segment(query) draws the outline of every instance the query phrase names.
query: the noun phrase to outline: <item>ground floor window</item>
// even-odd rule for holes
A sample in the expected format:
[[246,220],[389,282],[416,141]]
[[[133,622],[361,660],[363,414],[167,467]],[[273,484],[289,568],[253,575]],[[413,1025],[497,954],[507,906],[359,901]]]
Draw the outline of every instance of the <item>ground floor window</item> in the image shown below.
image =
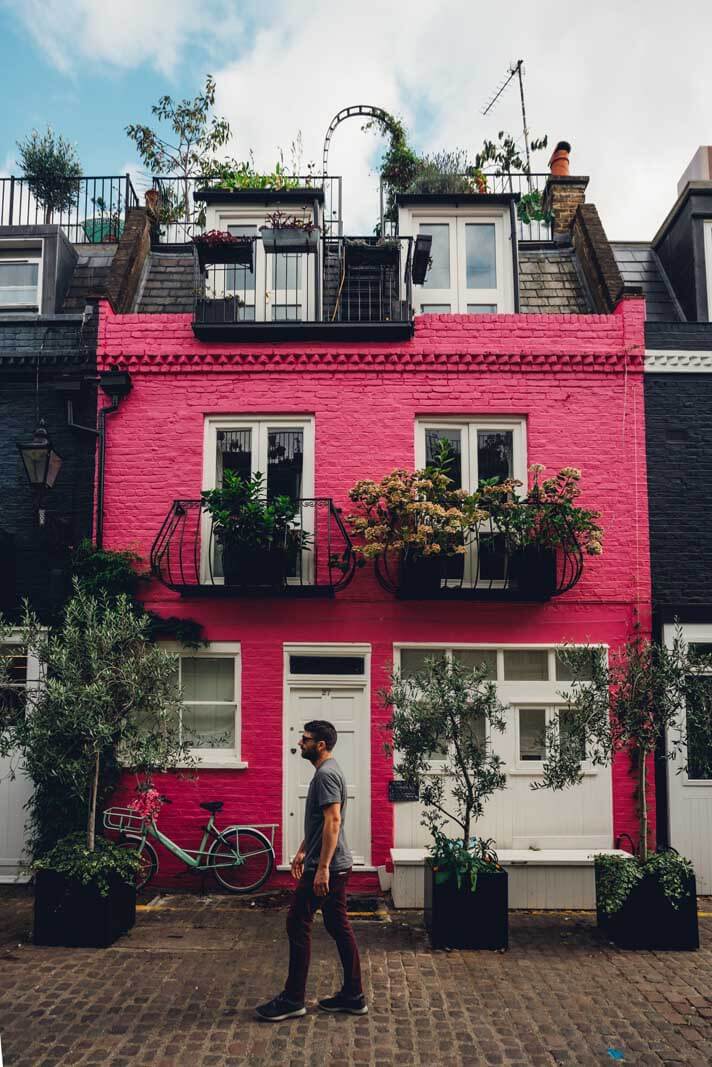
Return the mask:
[[178,682],[182,697],[181,730],[183,738],[188,739],[192,749],[203,767],[240,764],[240,649],[238,643],[213,643],[198,650],[187,650],[180,646],[166,645],[167,649],[177,654]]

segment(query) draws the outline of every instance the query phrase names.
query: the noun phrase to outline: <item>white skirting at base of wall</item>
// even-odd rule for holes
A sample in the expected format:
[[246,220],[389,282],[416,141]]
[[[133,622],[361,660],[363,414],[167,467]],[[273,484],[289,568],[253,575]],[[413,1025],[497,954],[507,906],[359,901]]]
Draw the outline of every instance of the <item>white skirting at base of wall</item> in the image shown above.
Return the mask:
[[[591,910],[595,909],[594,856],[598,854],[627,856],[626,851],[613,849],[598,849],[594,851],[575,849],[509,850],[498,850],[499,861],[509,875],[509,909]],[[394,907],[404,909],[422,909],[424,902],[424,888],[426,849],[391,849],[391,858],[393,863],[392,892]]]

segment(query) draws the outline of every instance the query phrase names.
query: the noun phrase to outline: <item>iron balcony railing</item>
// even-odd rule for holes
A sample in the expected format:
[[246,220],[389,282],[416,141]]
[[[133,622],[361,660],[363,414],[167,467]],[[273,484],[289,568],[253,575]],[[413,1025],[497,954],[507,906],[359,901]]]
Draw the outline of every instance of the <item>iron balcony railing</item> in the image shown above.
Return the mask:
[[[195,193],[207,189],[217,190],[221,188],[217,179],[203,178],[156,177],[152,178],[153,186],[160,194],[158,209],[160,217],[160,230],[156,237],[160,244],[185,244],[206,228],[205,205],[195,198]],[[342,180],[340,176],[309,174],[286,179],[285,190],[319,190],[323,192],[323,227],[326,234],[341,236],[343,229],[342,198]],[[227,190],[239,196],[240,192],[252,193],[259,191],[259,187],[246,187],[242,189]],[[280,190],[274,188],[264,189],[271,195]]]
[[425,557],[404,552],[388,552],[375,560],[376,575],[383,588],[403,599],[459,599],[543,602],[572,589],[582,577],[583,553],[573,534],[564,546],[552,549],[533,544],[512,549],[492,521],[480,524],[461,554],[442,557],[437,555]]
[[174,500],[151,549],[150,560],[152,573],[166,586],[185,595],[270,596],[330,596],[347,586],[354,574],[355,560],[352,545],[339,511],[330,498],[303,498],[298,500],[298,511],[285,542],[267,549],[231,549],[222,545],[211,520],[198,500]]
[[[412,320],[412,237],[392,238],[380,241],[374,237],[350,238],[325,236],[319,239],[314,250],[306,252],[264,253],[261,238],[246,238],[237,249],[227,244],[224,256],[231,262],[210,262],[201,266],[196,251],[194,323],[202,326],[292,322],[309,323],[409,324]],[[220,252],[213,252],[212,258],[220,258]]]
[[82,177],[65,183],[55,200],[61,200],[61,207],[50,209],[33,193],[31,183],[27,178],[10,177],[0,178],[0,226],[24,226],[54,224],[61,226],[70,242],[77,244],[117,243],[123,231],[128,210],[140,204],[129,174],[119,176]]

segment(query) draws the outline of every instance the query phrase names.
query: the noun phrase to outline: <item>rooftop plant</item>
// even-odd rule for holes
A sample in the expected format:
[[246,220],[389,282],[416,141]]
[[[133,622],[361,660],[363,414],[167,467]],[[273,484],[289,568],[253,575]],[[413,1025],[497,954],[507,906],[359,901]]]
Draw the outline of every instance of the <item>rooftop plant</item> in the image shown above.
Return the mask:
[[57,134],[48,126],[44,135],[35,130],[23,141],[17,143],[20,155],[19,164],[32,194],[44,210],[44,223],[51,223],[55,211],[63,212],[77,204],[79,195],[78,179],[82,177],[82,169],[74,146]]

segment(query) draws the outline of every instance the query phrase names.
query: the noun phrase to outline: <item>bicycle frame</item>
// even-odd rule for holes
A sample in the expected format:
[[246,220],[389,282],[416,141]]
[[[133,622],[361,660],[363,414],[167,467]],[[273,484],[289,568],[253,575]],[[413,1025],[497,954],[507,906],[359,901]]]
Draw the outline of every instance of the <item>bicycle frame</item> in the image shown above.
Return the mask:
[[[223,863],[210,858],[210,854],[206,846],[211,837],[221,840],[229,847],[228,843],[224,836],[224,831],[220,831],[215,825],[214,817],[212,813],[206,826],[198,849],[183,849],[159,829],[154,819],[144,820],[144,828],[141,834],[141,846],[148,837],[153,837],[158,841],[170,852],[192,869],[213,870],[224,867],[233,867],[243,865],[246,859],[239,854],[239,840],[237,850],[231,849],[231,856],[226,856]],[[256,829],[256,827],[244,825],[227,827],[225,831],[235,829]],[[274,850],[271,846],[249,854],[255,855]],[[205,856],[205,862],[201,861]]]

